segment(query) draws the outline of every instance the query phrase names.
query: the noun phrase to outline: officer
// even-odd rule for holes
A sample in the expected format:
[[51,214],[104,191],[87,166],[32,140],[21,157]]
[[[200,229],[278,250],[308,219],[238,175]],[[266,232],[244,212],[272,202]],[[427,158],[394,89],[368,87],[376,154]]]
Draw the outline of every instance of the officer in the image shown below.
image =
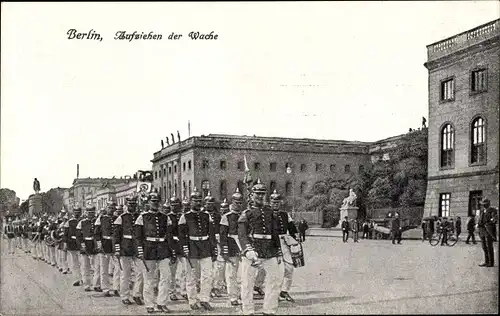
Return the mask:
[[[144,296],[147,313],[154,313],[154,306],[157,302],[157,310],[165,312],[171,311],[166,306],[168,286],[168,281],[170,274],[170,270],[169,265],[171,261],[175,261],[175,254],[172,250],[173,241],[172,226],[168,216],[159,212],[159,198],[157,193],[155,192],[149,194],[150,206],[147,212],[140,214],[135,223],[135,233],[139,260],[143,260],[145,266],[144,281]],[[153,289],[158,286],[158,293],[156,296]],[[159,282],[157,278],[157,270],[159,270]]]
[[213,281],[211,293],[211,297],[222,297],[222,289],[224,286],[224,281],[225,263],[221,257],[220,240],[220,226],[221,216],[220,212],[216,210],[215,203],[215,199],[211,194],[209,190],[204,200],[205,204],[203,211],[207,211],[211,217],[213,221],[215,237],[217,242],[217,251],[218,255],[217,259],[213,264],[212,268],[213,274]]
[[116,210],[116,202],[110,202],[107,207],[107,211],[100,213],[95,222],[94,229],[94,237],[96,242],[100,267],[100,274],[102,289],[104,293],[104,296],[109,297],[113,296],[112,292],[109,273],[108,275],[110,260],[114,251],[112,236],[112,232],[113,214]]
[[243,196],[237,188],[235,193],[231,196],[231,205],[229,206],[225,199],[221,206],[221,212],[223,212],[220,224],[220,244],[222,251],[222,257],[226,263],[227,285],[229,299],[232,306],[237,306],[242,304],[239,300],[240,294],[240,288],[238,282],[238,274],[240,263],[241,248],[238,237],[238,220],[241,214],[243,202]]
[[281,195],[275,190],[270,197],[270,205],[278,218],[279,224],[278,228],[284,265],[284,277],[281,286],[281,290],[279,298],[287,301],[294,302],[293,298],[289,294],[293,280],[294,266],[290,246],[298,245],[297,236],[298,231],[289,214],[281,208],[283,200]]
[[82,285],[83,281],[82,276],[82,272],[80,266],[80,256],[78,252],[79,248],[79,245],[76,240],[77,232],[76,228],[80,220],[81,214],[81,208],[74,208],[72,217],[64,224],[64,249],[68,251],[71,257],[72,267],[72,271],[76,274],[77,280],[73,284],[73,286],[78,286]]
[[[120,266],[118,262],[118,257],[117,257],[113,255],[110,260],[109,268],[110,270],[110,277],[112,274],[113,278],[112,287],[114,296],[120,296],[119,292],[120,288],[121,271]],[[116,208],[115,212],[113,214],[112,218],[112,222],[113,224],[116,220],[124,211],[123,205],[119,204]],[[112,230],[113,232],[113,227]]]
[[97,247],[95,240],[95,220],[96,222],[95,214],[96,210],[94,206],[88,206],[86,209],[86,217],[80,220],[76,227],[76,231],[77,243],[80,247],[82,258],[82,276],[84,288],[85,291],[91,291],[91,270],[93,270],[92,283],[94,287],[94,291],[102,292],[100,285],[99,267]]
[[[174,195],[170,200],[169,212],[167,214],[172,223],[174,244],[173,243],[173,248],[178,257],[174,264],[170,265],[170,271],[171,271],[169,287],[170,300],[175,301],[179,300],[178,293],[183,298],[187,300],[186,283],[186,276],[187,260],[183,253],[179,240],[178,225],[180,218],[182,215],[180,199]],[[175,276],[179,273],[179,277]]]
[[7,224],[4,231],[5,236],[7,236],[8,246],[8,254],[15,254],[15,244],[14,246],[15,240],[15,235],[13,221],[11,217],[10,216],[7,220]]
[[274,214],[272,209],[264,205],[264,200],[266,193],[266,186],[258,179],[257,183],[252,188],[251,203],[250,207],[243,212],[238,221],[238,235],[244,257],[242,259],[242,302],[244,314],[254,314],[255,310],[253,300],[253,288],[258,267],[260,266],[266,271],[265,283],[266,293],[263,305],[263,313],[268,314],[275,314],[277,310],[279,293],[280,293],[281,277],[280,267],[282,254],[280,244],[279,233],[276,228],[279,226],[279,221]]
[[122,269],[120,273],[120,294],[123,304],[128,305],[133,304],[131,301],[130,285],[132,278],[132,272],[134,272],[133,286],[132,293],[132,298],[135,303],[139,305],[144,305],[142,297],[143,275],[138,263],[135,259],[137,253],[134,241],[134,224],[139,215],[137,211],[137,196],[131,196],[126,199],[127,207],[125,211],[114,220],[113,231],[115,256],[120,262]]
[[[200,309],[200,305],[206,310],[214,310],[209,302],[212,285],[212,266],[217,257],[217,246],[215,236],[213,221],[209,213],[201,210],[202,202],[202,198],[201,193],[197,191],[195,187],[191,195],[191,210],[182,215],[179,220],[179,237],[183,252],[187,259],[190,267],[187,277],[188,281],[187,286],[188,298],[191,309],[196,310]],[[200,292],[198,296],[196,287],[198,275],[200,279]]]
[[496,234],[495,230],[498,222],[498,212],[496,208],[490,206],[490,199],[484,198],[480,203],[480,210],[479,219],[477,224],[481,241],[482,246],[484,253],[485,262],[480,264],[479,266],[484,267],[494,267],[494,256],[493,241],[496,240]]

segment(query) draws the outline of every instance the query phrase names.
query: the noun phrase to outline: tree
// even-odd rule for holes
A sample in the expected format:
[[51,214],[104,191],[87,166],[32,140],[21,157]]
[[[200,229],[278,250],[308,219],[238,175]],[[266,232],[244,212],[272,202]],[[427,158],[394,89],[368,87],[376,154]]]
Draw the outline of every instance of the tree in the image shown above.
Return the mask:
[[18,208],[18,199],[16,195],[16,192],[10,189],[6,188],[1,188],[0,191],[0,212],[3,217],[7,212],[11,213],[15,212]]
[[29,214],[29,200],[25,200],[25,201],[21,203],[20,208],[20,212],[25,215]]

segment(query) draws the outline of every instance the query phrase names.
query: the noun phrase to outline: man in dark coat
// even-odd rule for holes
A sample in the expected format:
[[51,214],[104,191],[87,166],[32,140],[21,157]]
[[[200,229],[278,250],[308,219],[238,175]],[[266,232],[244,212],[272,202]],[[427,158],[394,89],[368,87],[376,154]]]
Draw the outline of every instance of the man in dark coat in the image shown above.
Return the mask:
[[348,242],[349,234],[349,225],[348,218],[346,215],[343,221],[342,220],[341,226],[343,234],[343,242]]
[[458,238],[461,233],[461,227],[462,225],[460,216],[458,216],[455,222],[455,230],[457,238]]
[[299,224],[299,230],[300,240],[301,242],[305,241],[305,235],[308,228],[309,228],[308,225],[307,221],[304,219],[302,219]]
[[495,233],[495,227],[498,221],[498,212],[495,208],[491,207],[489,199],[484,198],[480,203],[481,209],[478,222],[479,235],[480,235],[482,247],[484,252],[485,262],[478,266],[485,267],[494,267],[494,255],[493,242],[496,238]]
[[398,244],[401,244],[401,225],[398,212],[397,214],[396,212],[394,219],[393,218],[391,228],[392,238],[392,244],[396,244],[395,243],[396,238],[398,240]]
[[475,216],[473,215],[471,215],[468,220],[467,225],[468,236],[466,242],[468,244],[469,244],[469,240],[472,239],[473,244],[476,244],[475,236],[474,231],[475,233]]

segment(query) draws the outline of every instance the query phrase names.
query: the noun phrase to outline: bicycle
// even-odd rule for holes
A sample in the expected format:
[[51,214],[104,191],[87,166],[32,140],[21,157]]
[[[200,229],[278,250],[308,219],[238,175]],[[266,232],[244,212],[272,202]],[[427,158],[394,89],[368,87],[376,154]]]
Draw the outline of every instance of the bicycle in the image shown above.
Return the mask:
[[[439,232],[441,233],[433,234],[432,236],[429,240],[430,245],[433,246],[437,246],[441,241],[443,237],[443,232]],[[446,244],[451,247],[455,245],[456,244],[458,240],[457,236],[453,233],[449,231],[447,231],[447,239]]]

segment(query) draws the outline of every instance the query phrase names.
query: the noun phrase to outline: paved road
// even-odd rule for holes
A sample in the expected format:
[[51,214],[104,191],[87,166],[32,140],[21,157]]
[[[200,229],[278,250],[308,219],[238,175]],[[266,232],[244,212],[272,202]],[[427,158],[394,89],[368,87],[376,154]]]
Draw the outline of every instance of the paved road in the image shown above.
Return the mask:
[[[305,244],[306,266],[297,270],[291,295],[296,299],[296,303],[280,302],[279,314],[364,314],[449,313],[498,313],[498,268],[481,268],[476,265],[482,261],[482,251],[479,245],[470,246],[460,242],[454,247],[432,247],[427,243],[412,240],[404,241],[402,245],[393,245],[388,241],[362,240],[358,243],[342,243],[342,239],[329,237],[309,237]],[[1,261],[0,310],[3,315],[21,314],[28,315],[133,315],[145,313],[144,307],[132,305],[128,307],[123,306],[118,298],[102,298],[97,296],[102,293],[84,292],[81,287],[72,287],[72,275],[63,275],[45,263],[31,259],[24,254],[8,255],[3,243]],[[230,307],[224,299],[218,299],[213,302],[216,308],[215,312],[199,314],[239,314],[238,310]],[[170,306],[177,314],[189,314],[188,304],[181,302]],[[260,308],[261,301],[257,301],[257,312]]]

